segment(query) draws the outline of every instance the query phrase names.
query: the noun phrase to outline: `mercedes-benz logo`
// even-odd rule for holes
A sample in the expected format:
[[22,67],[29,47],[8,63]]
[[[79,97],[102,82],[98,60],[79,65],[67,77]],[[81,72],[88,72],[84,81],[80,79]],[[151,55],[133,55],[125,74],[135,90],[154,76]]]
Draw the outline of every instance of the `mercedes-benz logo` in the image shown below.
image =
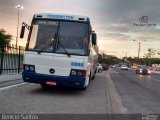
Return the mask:
[[54,72],[56,71],[52,68],[48,71],[52,74],[56,73]]

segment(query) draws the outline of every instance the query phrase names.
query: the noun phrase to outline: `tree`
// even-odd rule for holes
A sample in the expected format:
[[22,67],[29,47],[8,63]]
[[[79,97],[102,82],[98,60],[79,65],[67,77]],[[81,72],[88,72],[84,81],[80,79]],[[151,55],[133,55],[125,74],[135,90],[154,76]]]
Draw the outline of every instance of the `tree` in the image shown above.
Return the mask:
[[4,46],[8,46],[13,36],[7,33],[6,32],[4,29],[0,29],[0,53],[4,53],[5,52],[4,48],[6,47]]
[[0,46],[1,48],[7,45],[9,45],[10,42],[13,36],[7,33],[6,32],[4,29],[0,29]]
[[99,63],[112,64],[118,64],[120,60],[116,57],[112,55],[108,55],[104,53],[100,54],[99,53],[98,60]]
[[149,48],[148,51],[149,53],[148,54],[149,58],[152,58],[153,55],[153,59],[156,53],[156,50],[155,50],[151,48]]
[[160,50],[158,48],[157,53],[157,58],[159,58],[160,54]]

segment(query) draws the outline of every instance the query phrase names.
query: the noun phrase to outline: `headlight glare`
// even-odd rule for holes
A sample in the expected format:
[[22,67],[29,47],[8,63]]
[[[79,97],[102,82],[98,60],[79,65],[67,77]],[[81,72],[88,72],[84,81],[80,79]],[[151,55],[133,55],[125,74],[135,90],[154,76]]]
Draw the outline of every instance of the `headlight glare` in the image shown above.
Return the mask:
[[26,71],[31,72],[35,72],[35,66],[33,65],[24,64],[23,66],[23,70]]
[[30,71],[35,71],[35,70],[34,66],[30,66],[29,70],[30,68]]
[[29,70],[29,66],[25,66],[24,69],[24,70],[28,71]]
[[76,70],[72,70],[71,73],[71,75],[76,75],[77,74]]
[[78,71],[77,74],[78,76],[82,76],[82,71]]
[[71,69],[70,75],[72,76],[85,77],[86,77],[86,70],[73,69]]

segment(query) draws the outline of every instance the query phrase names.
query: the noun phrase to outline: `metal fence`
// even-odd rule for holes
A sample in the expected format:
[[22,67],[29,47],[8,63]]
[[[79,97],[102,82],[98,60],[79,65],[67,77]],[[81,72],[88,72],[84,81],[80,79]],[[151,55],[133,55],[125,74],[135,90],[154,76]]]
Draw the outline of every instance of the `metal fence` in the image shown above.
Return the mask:
[[4,47],[0,46],[0,74],[13,74],[20,73],[22,70],[23,64],[23,60],[24,50],[25,48],[20,46],[19,45],[17,49],[16,46],[12,45],[8,46],[6,46]]

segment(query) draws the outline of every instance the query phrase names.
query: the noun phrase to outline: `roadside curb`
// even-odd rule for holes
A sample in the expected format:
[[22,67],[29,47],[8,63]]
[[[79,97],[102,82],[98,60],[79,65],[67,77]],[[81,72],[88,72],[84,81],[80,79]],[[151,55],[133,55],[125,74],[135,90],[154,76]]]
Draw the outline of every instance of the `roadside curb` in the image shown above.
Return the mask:
[[123,107],[122,103],[121,98],[116,90],[115,86],[112,80],[111,81],[110,72],[109,70],[106,75],[106,85],[107,83],[106,87],[107,85],[108,96],[106,96],[110,98],[108,98],[109,100],[109,104],[110,102],[109,110],[111,111],[108,111],[112,113],[110,114],[126,114],[127,113],[127,109]]

